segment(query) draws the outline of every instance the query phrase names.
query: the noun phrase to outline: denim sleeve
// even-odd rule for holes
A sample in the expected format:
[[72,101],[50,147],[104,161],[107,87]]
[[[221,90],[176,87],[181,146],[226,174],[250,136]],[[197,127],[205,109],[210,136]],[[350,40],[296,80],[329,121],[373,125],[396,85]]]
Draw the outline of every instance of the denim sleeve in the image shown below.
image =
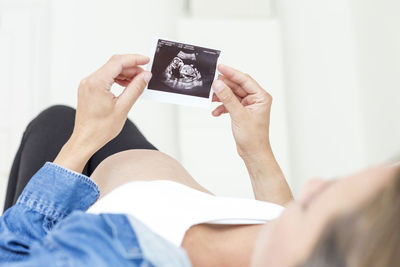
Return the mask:
[[[30,256],[20,261],[7,263],[7,266],[12,267],[49,266],[61,267],[72,266],[122,266],[145,267],[153,267],[153,263],[144,257],[135,233],[126,216],[121,214],[99,214],[101,215],[88,214],[81,211],[74,211],[66,218],[59,223],[41,240],[32,244]],[[167,261],[163,266],[176,266],[174,265],[169,265]]]
[[0,218],[0,263],[25,260],[30,255],[32,244],[43,239],[52,228],[61,220],[75,210],[86,211],[97,199],[99,195],[99,190],[96,184],[86,176],[77,173],[63,168],[53,163],[46,163],[31,179],[20,196],[16,204],[7,210]]

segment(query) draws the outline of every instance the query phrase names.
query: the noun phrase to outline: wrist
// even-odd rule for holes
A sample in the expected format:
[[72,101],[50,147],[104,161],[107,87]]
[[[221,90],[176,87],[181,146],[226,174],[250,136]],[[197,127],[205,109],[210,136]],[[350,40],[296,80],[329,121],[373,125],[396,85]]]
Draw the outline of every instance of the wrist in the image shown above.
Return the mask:
[[78,133],[77,134],[75,130],[74,131],[71,136],[67,142],[64,146],[66,146],[80,154],[85,155],[85,154],[92,155],[102,147],[103,145],[97,144],[100,143],[95,141],[97,140],[93,134],[87,133],[81,133],[83,132]]
[[274,161],[275,161],[275,157],[272,151],[273,150],[264,150],[266,151],[261,151],[257,153],[255,153],[243,155],[241,157],[247,167],[255,166],[260,165],[264,165],[269,162]]
[[90,158],[97,150],[95,147],[90,145],[90,142],[85,142],[84,139],[77,138],[75,135],[72,135],[68,141],[64,145],[54,161],[54,163],[59,165],[65,168],[81,173],[84,167]]
[[275,157],[274,156],[271,146],[269,144],[261,146],[260,146],[256,149],[249,150],[249,149],[246,150],[238,148],[238,151],[239,155],[245,163],[249,163],[261,161],[270,159]]

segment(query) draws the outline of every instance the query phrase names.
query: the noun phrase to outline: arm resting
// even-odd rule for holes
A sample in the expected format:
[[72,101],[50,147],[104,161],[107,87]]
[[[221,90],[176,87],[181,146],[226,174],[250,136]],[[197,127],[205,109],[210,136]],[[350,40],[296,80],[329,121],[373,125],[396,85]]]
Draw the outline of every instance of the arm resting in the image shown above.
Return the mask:
[[46,163],[32,178],[27,185],[15,205],[7,210],[0,218],[0,263],[5,262],[19,261],[29,256],[30,252],[31,246],[35,241],[39,241],[46,236],[49,231],[61,220],[75,210],[85,211],[96,201],[99,195],[99,191],[97,185],[87,177],[72,171],[63,168],[53,163]]

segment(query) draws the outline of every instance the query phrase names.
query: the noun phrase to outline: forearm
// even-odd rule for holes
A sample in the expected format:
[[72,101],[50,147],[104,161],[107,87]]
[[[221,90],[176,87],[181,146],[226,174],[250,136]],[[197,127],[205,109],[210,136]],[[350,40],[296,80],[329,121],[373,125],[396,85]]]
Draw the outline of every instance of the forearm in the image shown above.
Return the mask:
[[254,156],[243,159],[245,163],[250,176],[251,181],[255,197],[258,200],[271,202],[279,204],[284,205],[293,199],[293,196],[282,171],[273,154],[272,151],[267,151],[258,155],[254,155]]
[[90,142],[90,138],[86,138],[82,135],[80,136],[73,134],[66,144],[64,145],[54,161],[54,163],[67,169],[80,173],[82,173],[84,167],[90,158],[98,149],[98,148]]

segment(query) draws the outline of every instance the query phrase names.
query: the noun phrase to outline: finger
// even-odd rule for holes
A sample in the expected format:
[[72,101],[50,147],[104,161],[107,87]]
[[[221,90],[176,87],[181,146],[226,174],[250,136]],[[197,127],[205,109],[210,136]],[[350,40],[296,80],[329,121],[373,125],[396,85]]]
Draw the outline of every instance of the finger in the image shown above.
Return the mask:
[[115,82],[121,86],[124,87],[126,87],[131,83],[132,79],[122,79],[124,80],[120,79],[115,79]]
[[257,96],[255,95],[248,95],[248,96],[242,99],[241,102],[243,106],[246,106],[255,104],[257,101]]
[[133,105],[142,93],[144,89],[150,80],[152,76],[152,74],[151,73],[147,71],[143,71],[143,72],[136,76],[132,81],[125,89],[118,98],[117,105],[117,106],[123,110],[127,113],[131,109]]
[[212,102],[221,102],[218,97],[215,93],[213,93],[212,100]]
[[132,67],[134,68],[129,68],[125,70],[123,70],[121,74],[117,76],[114,80],[116,83],[124,87],[127,87],[134,77],[144,71],[142,68],[138,67]]
[[108,62],[99,69],[96,73],[97,74],[108,82],[112,84],[115,78],[119,75],[126,69],[138,66],[139,65],[143,65],[148,63],[150,59],[145,56],[134,54],[129,54],[127,55],[116,55],[112,56]]
[[225,77],[231,80],[239,85],[248,93],[253,94],[251,93],[256,93],[262,90],[263,90],[258,84],[255,80],[254,80],[248,75],[228,66],[219,63],[218,67],[218,71],[222,73]]
[[217,107],[217,109],[216,107],[212,113],[213,116],[217,117],[225,113],[229,113],[228,112],[224,106],[225,105],[221,105]]
[[[212,100],[212,102],[221,102],[218,97],[215,93],[213,93]],[[242,100],[242,98],[236,95],[235,94],[236,97],[239,101],[240,103]]]
[[116,77],[114,78],[117,79],[132,78],[143,71],[143,69],[141,67],[137,66],[135,67],[127,68],[122,70],[120,74]]
[[244,108],[236,96],[232,91],[225,83],[220,80],[216,80],[213,84],[213,89],[215,93],[226,109],[230,114],[232,119],[239,119],[243,113],[244,112]]
[[219,79],[223,81],[227,86],[231,88],[234,93],[242,98],[248,95],[248,94],[241,86],[230,80],[224,76],[223,75],[219,75],[218,78]]

